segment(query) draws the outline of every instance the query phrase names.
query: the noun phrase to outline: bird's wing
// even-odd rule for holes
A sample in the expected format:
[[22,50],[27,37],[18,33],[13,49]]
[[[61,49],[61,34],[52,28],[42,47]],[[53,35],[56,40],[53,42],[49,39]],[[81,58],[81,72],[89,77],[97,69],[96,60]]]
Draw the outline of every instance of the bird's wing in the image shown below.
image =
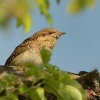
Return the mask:
[[29,37],[29,38],[23,41],[23,43],[22,43],[18,46],[17,46],[13,52],[7,60],[5,64],[5,65],[9,65],[14,58],[20,54],[26,51],[30,48],[31,45],[28,44],[31,44],[33,42],[31,37]]

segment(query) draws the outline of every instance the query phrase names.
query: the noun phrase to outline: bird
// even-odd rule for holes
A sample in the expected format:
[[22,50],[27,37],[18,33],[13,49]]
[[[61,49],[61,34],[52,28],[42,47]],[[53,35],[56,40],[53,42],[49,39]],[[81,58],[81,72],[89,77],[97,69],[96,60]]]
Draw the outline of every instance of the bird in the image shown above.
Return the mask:
[[25,64],[25,63],[29,62],[34,64],[38,64],[39,65],[43,63],[40,52],[41,52],[42,48],[43,48],[51,52],[52,53],[54,47],[57,41],[61,35],[65,34],[64,32],[60,32],[56,29],[52,28],[46,28],[42,29],[31,36],[25,40],[18,46],[17,46],[13,52],[6,61],[5,64],[7,66],[24,66]]

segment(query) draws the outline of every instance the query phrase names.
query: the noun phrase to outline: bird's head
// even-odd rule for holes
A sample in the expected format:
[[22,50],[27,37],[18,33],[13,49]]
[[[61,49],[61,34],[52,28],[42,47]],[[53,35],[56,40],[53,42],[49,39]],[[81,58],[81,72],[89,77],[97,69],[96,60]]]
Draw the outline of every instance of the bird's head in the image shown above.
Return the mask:
[[60,32],[57,30],[53,28],[45,28],[37,32],[33,35],[33,38],[37,38],[37,42],[38,40],[40,42],[42,46],[46,47],[46,49],[51,50],[52,50],[52,49],[56,43],[56,42],[61,35],[66,34],[64,32]]

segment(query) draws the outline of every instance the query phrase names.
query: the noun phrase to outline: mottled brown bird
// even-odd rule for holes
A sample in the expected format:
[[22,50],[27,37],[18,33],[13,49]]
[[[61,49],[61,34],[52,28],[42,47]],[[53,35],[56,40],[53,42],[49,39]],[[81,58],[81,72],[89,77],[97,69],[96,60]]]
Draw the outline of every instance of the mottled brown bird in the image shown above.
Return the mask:
[[42,61],[41,57],[40,52],[43,47],[51,52],[52,52],[53,48],[56,43],[57,39],[62,35],[64,34],[63,32],[59,32],[59,31],[53,28],[45,28],[41,30],[35,33],[35,34],[23,41],[23,43],[22,43],[17,47],[15,49],[8,59],[7,60],[5,64],[5,65],[18,66],[18,65],[21,66],[25,65],[26,62],[29,62],[37,64],[41,64],[42,62]]

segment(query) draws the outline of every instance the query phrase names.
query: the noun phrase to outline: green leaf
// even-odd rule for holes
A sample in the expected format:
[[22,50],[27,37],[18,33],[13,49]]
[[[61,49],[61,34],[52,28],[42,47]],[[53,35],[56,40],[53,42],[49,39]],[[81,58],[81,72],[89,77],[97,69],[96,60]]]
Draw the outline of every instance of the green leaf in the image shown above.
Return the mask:
[[30,62],[26,62],[28,63],[25,63],[25,67],[26,66],[31,69],[35,69],[36,68],[37,70],[38,66],[37,65]]
[[45,4],[47,8],[48,10],[50,5],[49,0],[44,0]]
[[0,96],[0,100],[8,100],[8,99],[6,95],[4,96]]
[[50,92],[57,96],[57,100],[86,100],[86,96],[85,91],[81,93],[81,91],[75,87],[71,85],[66,85],[59,81],[50,79],[48,80],[46,80],[45,83],[44,87],[45,91]]
[[66,82],[66,80],[70,79],[71,80],[72,79],[70,75],[66,72],[61,70],[56,66],[54,66],[50,64],[45,64],[46,71],[50,74],[45,75],[48,76],[49,79],[53,79],[64,83]]
[[7,100],[18,100],[18,98],[16,94],[9,92],[7,92],[6,96],[7,94]]
[[68,5],[68,9],[70,13],[75,14],[76,14],[81,11],[85,9],[87,7],[94,7],[95,1],[96,0],[72,0]]
[[40,10],[41,14],[43,14],[49,23],[50,24],[51,24],[52,26],[53,22],[52,18],[49,12],[49,1],[47,0],[40,0],[42,1],[38,0],[35,0]]
[[[48,73],[46,79],[44,79],[44,87],[45,91],[53,93],[56,97],[57,95],[57,100],[86,100],[86,94],[84,90],[80,84],[74,80],[64,71],[63,71],[56,67],[49,64],[44,65],[46,66],[46,69]],[[77,94],[76,92],[76,98],[75,95],[74,96],[73,92],[68,90],[70,89],[69,88],[71,88],[71,90],[73,89],[74,93],[76,90]]]
[[95,3],[95,0],[86,0],[86,3],[88,7],[94,7]]
[[0,25],[4,26],[2,27],[7,26],[9,28],[8,24],[9,26],[9,21],[11,18],[15,18],[18,22],[17,21],[19,27],[21,25],[24,26],[24,31],[27,32],[28,32],[31,26],[31,19],[29,13],[30,8],[31,4],[32,3],[28,0],[10,0],[12,1],[8,0],[4,0],[6,1],[0,1]]
[[60,2],[60,0],[56,0],[57,4],[61,3]]
[[[63,100],[83,100],[82,97],[82,95],[80,91],[76,88],[70,85],[62,85],[62,87],[58,90],[59,94],[63,97]],[[84,100],[86,100],[85,98]]]
[[27,63],[26,65],[28,68],[29,69],[25,72],[24,77],[27,78],[32,76],[34,78],[34,82],[38,81],[38,80],[46,78],[45,77],[45,72],[43,67],[45,66],[38,66],[34,64],[30,63]]
[[6,82],[6,88],[9,88],[7,89],[12,88],[13,88],[14,84],[17,82],[17,78],[14,74],[10,73],[12,74],[6,75],[5,74],[4,78]]
[[25,85],[23,85],[19,87],[19,91],[21,94],[25,93],[30,89]]
[[34,71],[33,73],[32,69],[28,69],[25,73],[24,76],[25,78],[30,77],[34,75]]
[[65,84],[66,86],[66,84],[74,87],[78,89],[82,95],[83,100],[86,100],[86,93],[82,86],[76,81],[72,79],[73,80],[66,80]]
[[46,17],[47,20],[50,24],[51,26],[53,23],[53,22],[52,18],[50,14],[47,14]]
[[45,96],[44,95],[44,89],[40,87],[39,87],[35,89],[31,89],[28,93],[32,99],[37,100],[46,100]]
[[22,24],[24,27],[24,31],[25,33],[29,31],[31,27],[31,19],[29,14],[27,13],[26,12],[23,16],[25,17],[21,17],[17,18],[17,27],[21,26]]
[[4,90],[7,82],[2,81],[1,83],[0,81],[0,93]]
[[41,55],[42,60],[44,64],[48,63],[50,61],[51,53],[51,52],[43,48],[40,53]]
[[84,7],[84,3],[80,1],[85,1],[83,0],[76,0],[74,1],[69,3],[68,8],[69,12],[73,14],[75,14],[82,10],[83,10]]
[[50,82],[48,79],[46,83],[45,81],[44,90],[51,93],[53,93],[56,97],[57,95],[57,100],[63,100],[63,97],[58,93],[59,87],[60,89],[60,85],[63,84],[58,81],[52,80],[50,78]]

